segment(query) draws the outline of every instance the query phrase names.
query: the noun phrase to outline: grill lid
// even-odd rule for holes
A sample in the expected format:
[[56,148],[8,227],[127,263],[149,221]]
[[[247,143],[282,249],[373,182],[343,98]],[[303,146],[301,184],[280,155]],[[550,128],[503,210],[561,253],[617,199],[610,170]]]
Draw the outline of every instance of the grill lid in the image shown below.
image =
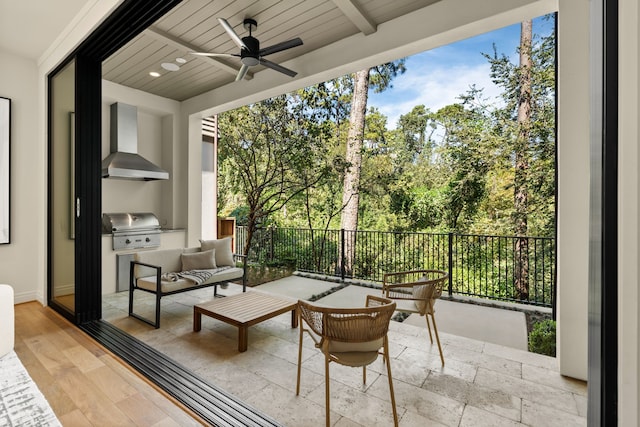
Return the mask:
[[107,232],[111,232],[118,233],[134,231],[152,231],[160,229],[160,224],[158,218],[152,213],[104,213],[102,217],[103,228]]

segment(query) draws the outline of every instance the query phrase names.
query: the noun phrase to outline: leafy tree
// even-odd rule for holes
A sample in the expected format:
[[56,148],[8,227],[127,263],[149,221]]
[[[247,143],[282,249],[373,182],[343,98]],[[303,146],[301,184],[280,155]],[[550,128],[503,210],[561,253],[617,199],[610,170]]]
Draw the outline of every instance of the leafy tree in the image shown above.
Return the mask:
[[[432,123],[432,116],[429,110],[423,105],[416,105],[409,113],[400,116],[398,124],[403,137],[403,147],[397,147],[403,149],[396,157],[398,162],[411,163],[425,150],[425,158],[430,162],[434,146],[433,142],[431,138],[435,129],[430,123]],[[427,135],[428,130],[430,134]]]
[[[522,22],[519,52],[519,64],[514,64],[504,55],[485,56],[490,60],[492,80],[504,89],[503,96],[506,105],[498,114],[507,143],[511,147],[514,174],[513,185],[514,196],[513,231],[517,236],[526,236],[530,234],[529,219],[535,211],[538,222],[538,228],[549,234],[553,232],[555,215],[549,208],[554,206],[555,176],[555,101],[554,96],[555,90],[555,37],[553,33],[545,38],[539,43],[533,44],[532,21]],[[528,239],[522,238],[516,241],[515,287],[518,299],[527,300],[529,291],[528,264],[529,254]]]
[[[514,207],[515,212],[514,219],[516,236],[528,236],[528,213],[529,195],[527,181],[530,162],[528,148],[531,135],[531,108],[532,60],[531,56],[532,30],[532,21],[528,20],[521,23],[521,32],[519,52],[519,93],[517,111],[517,135],[514,146],[515,159],[514,188]],[[528,300],[529,294],[529,255],[527,238],[518,238],[516,242],[515,288],[520,300]]]
[[[520,204],[518,213],[514,213],[514,219],[527,214],[525,233],[522,220],[514,220],[513,232],[517,233],[549,236],[555,233],[555,152],[556,148],[555,133],[555,34],[553,32],[540,39],[532,37],[530,47],[519,48],[520,53],[529,51],[530,63],[515,64],[504,54],[498,55],[494,48],[493,55],[483,54],[488,59],[491,69],[491,77],[495,84],[503,88],[502,98],[505,105],[496,111],[496,126],[504,142],[503,146],[506,155],[510,158],[514,176],[514,209],[516,204],[516,195],[522,191],[527,193],[527,205]],[[528,99],[528,123],[518,119],[518,113],[524,113]],[[554,19],[552,14],[546,19]],[[517,184],[515,174],[519,175]],[[516,167],[517,160],[521,166]]]
[[[358,230],[358,222],[360,174],[362,165],[362,156],[365,122],[368,98],[369,85],[377,92],[381,92],[391,86],[391,81],[397,74],[405,72],[404,59],[401,60],[362,70],[353,74],[353,92],[351,100],[350,116],[345,159],[348,165],[344,174],[343,194],[342,201],[343,207],[341,221],[341,228],[348,230]],[[351,274],[355,252],[355,233],[345,242],[345,253],[342,254],[342,258],[345,262],[344,268],[347,274]]]
[[491,123],[485,113],[486,108],[481,101],[482,91],[472,87],[466,95],[462,97],[462,102],[444,107],[436,113],[435,120],[442,129],[443,135],[440,154],[448,169],[448,181],[443,192],[446,209],[444,213],[446,229],[462,231],[466,229],[473,219],[487,193],[486,188],[487,174],[491,167],[494,156],[492,149],[495,145],[495,140],[492,130]]
[[281,210],[289,200],[321,180],[327,172],[327,165],[322,163],[324,147],[320,140],[309,134],[305,121],[292,114],[291,98],[284,95],[220,114],[219,123],[220,138],[219,151],[220,168],[228,184],[233,190],[246,196],[248,233],[244,253],[248,254],[254,232],[273,213]]

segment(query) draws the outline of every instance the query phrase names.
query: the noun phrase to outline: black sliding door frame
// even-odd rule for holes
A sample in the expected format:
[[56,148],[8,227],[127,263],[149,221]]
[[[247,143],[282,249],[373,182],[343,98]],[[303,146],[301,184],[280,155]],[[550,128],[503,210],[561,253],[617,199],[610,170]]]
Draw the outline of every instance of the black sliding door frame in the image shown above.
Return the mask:
[[[101,237],[101,154],[102,62],[120,48],[182,1],[180,0],[126,0],[92,33],[48,77],[49,85],[48,101],[49,113],[51,109],[51,85],[53,77],[72,61],[76,62],[75,87],[75,177],[75,250],[75,310],[73,314],[55,302],[52,296],[52,199],[51,176],[49,176],[48,198],[48,269],[47,273],[48,285],[47,298],[50,305],[57,311],[76,324],[101,319],[102,268]],[[49,115],[49,145],[52,145],[51,119]],[[48,163],[51,172],[51,156]]]
[[618,84],[618,0],[596,0],[591,2],[591,102],[591,154],[589,284],[588,405],[588,424],[594,426],[615,426],[618,422],[618,250]]

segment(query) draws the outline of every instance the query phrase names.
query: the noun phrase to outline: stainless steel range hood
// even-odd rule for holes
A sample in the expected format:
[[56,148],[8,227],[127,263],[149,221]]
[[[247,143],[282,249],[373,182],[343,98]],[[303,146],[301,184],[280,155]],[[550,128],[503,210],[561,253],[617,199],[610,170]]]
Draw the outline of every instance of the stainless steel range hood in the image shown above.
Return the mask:
[[169,178],[169,173],[149,161],[138,154],[137,107],[121,103],[113,103],[111,107],[111,119],[110,132],[111,154],[102,161],[102,177],[136,180],[165,180]]

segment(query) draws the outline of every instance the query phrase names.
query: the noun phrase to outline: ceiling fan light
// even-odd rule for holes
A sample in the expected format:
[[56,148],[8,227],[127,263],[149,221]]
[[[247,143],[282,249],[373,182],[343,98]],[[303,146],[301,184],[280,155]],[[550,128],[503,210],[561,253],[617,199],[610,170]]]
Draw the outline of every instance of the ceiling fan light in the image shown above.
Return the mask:
[[259,64],[259,59],[255,57],[249,56],[245,56],[241,58],[241,61],[244,65],[249,66],[254,66]]
[[168,71],[178,71],[180,67],[176,64],[172,63],[168,63],[166,62],[161,64],[161,67]]

